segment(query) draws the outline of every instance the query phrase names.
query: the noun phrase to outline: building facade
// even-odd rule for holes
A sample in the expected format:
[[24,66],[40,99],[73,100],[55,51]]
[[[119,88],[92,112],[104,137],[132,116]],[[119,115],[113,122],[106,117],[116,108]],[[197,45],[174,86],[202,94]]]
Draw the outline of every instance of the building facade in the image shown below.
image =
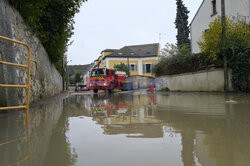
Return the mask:
[[[191,45],[192,53],[199,53],[200,51],[199,45],[196,43],[201,40],[202,34],[205,30],[206,31],[209,27],[210,22],[214,21],[214,19],[221,15],[221,0],[203,0],[202,4],[201,5],[193,19],[190,25]],[[249,23],[250,19],[250,0],[225,0],[225,11],[226,15],[230,17],[234,20],[239,20],[244,21]]]
[[104,50],[101,52],[101,56],[95,61],[96,65],[95,67],[115,68],[114,67],[114,65],[118,65],[122,63],[123,63],[129,66],[131,76],[137,75],[146,76],[154,76],[153,71],[154,66],[158,63],[159,55],[159,46],[158,42],[153,44],[137,45],[130,46],[126,46],[120,49],[108,49]]

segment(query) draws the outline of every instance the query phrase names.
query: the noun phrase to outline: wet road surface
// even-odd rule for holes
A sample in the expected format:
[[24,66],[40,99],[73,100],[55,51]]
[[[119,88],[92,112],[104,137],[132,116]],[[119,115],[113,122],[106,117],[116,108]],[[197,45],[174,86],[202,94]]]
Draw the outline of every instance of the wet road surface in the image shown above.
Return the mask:
[[25,115],[16,111],[8,115],[0,114],[0,165],[35,166],[116,166],[193,166],[250,166],[250,96],[243,94],[204,94],[194,93],[148,94],[144,92],[135,91],[128,93],[117,93],[110,95],[104,93],[98,94],[79,94],[63,96],[54,100],[48,100],[32,106],[30,113],[30,121],[27,125],[23,120]]

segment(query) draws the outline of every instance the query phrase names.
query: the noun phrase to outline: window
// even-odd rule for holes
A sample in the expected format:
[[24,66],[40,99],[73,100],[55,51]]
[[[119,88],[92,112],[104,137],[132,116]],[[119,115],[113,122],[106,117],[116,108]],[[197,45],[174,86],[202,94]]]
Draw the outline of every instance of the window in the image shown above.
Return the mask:
[[137,65],[135,64],[129,64],[129,70],[132,71],[137,71]]
[[212,0],[212,15],[210,16],[213,16],[217,14],[216,5],[216,0]]
[[93,71],[92,69],[91,76],[103,76],[105,73],[105,69],[94,69]]
[[153,64],[143,64],[143,73],[152,73],[153,68]]

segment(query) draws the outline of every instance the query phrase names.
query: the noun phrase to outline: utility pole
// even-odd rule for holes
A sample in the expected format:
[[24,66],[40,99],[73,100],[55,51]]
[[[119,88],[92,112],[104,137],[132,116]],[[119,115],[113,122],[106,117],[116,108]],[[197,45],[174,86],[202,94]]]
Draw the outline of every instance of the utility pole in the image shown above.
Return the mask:
[[224,65],[224,91],[228,91],[228,73],[227,62],[227,58],[225,50],[226,36],[226,23],[225,8],[225,0],[221,0],[221,16],[222,32],[222,50]]
[[62,78],[63,92],[65,89],[65,74],[64,61],[64,56],[62,59]]

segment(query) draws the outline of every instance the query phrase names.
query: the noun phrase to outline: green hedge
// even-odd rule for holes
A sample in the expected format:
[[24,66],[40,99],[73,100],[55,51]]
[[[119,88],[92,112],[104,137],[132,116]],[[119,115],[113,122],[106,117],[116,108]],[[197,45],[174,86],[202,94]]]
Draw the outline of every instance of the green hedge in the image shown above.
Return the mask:
[[185,73],[190,72],[194,72],[206,69],[213,67],[221,67],[222,63],[221,62],[215,63],[214,63],[212,59],[211,59],[207,56],[203,54],[190,54],[188,55],[179,55],[168,57],[162,57],[159,63],[155,66],[154,70],[154,74],[155,72],[156,76],[169,75]]
[[235,54],[233,54],[230,56],[229,57],[229,66],[232,70],[232,83],[234,90],[242,92],[250,92],[250,84],[249,80],[250,64],[249,60],[250,56],[250,49],[247,49],[246,51]]

